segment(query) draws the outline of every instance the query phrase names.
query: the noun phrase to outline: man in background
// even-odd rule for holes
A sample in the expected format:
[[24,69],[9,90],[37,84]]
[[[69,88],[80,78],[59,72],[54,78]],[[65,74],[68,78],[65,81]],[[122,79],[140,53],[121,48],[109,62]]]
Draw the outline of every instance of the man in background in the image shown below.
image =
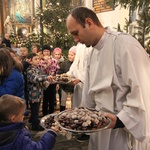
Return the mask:
[[2,39],[2,44],[5,44],[7,46],[5,47],[10,47],[11,49],[11,44],[9,34],[6,33],[4,36],[3,41]]

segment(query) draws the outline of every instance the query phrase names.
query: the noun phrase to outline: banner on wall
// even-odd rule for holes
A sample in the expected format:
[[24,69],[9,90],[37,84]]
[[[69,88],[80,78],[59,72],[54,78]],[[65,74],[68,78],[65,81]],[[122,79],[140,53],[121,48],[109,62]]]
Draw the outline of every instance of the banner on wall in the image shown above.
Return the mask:
[[100,13],[114,10],[114,4],[109,3],[108,0],[93,0],[93,6],[95,13]]

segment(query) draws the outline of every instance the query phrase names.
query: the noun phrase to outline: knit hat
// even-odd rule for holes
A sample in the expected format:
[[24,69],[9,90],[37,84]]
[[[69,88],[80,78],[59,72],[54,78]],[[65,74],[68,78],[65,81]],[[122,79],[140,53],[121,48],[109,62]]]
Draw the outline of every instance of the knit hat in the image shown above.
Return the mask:
[[69,50],[69,52],[74,52],[72,53],[76,54],[76,50],[77,46],[72,46]]
[[43,45],[42,50],[42,51],[45,50],[49,50],[51,53],[52,50],[50,46],[48,45]]
[[62,50],[58,47],[56,47],[53,52],[55,53],[56,52],[62,53]]

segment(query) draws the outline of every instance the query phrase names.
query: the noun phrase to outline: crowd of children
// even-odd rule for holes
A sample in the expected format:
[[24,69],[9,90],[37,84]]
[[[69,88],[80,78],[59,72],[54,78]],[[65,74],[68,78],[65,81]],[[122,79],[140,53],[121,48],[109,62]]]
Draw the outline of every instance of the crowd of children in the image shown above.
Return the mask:
[[[60,111],[66,110],[66,101],[69,93],[70,94],[72,103],[72,97],[74,89],[74,85],[65,85],[61,84],[51,83],[53,76],[66,73],[68,71],[74,60],[76,52],[76,46],[71,47],[68,52],[68,57],[65,61],[62,54],[62,50],[58,47],[53,49],[48,45],[44,45],[41,49],[37,46],[32,46],[30,53],[26,46],[21,46],[19,52],[16,53],[12,48],[3,45],[0,49],[0,106],[6,103],[5,107],[1,107],[0,116],[0,130],[4,135],[8,132],[13,133],[9,137],[9,142],[8,139],[3,139],[3,135],[0,135],[0,148],[5,149],[14,147],[17,149],[23,147],[27,148],[31,145],[36,148],[38,146],[42,148],[47,147],[46,149],[52,148],[55,142],[56,133],[55,132],[56,129],[50,131],[43,135],[41,141],[37,142],[32,141],[29,133],[23,122],[23,116],[28,114],[29,118],[28,122],[30,122],[32,126],[31,130],[36,131],[41,131],[45,129],[40,125],[39,110],[42,102],[42,116],[49,114],[54,113],[55,109],[56,96],[56,92],[59,92]],[[47,142],[49,138],[53,142],[47,143]],[[17,145],[16,142],[23,143]],[[7,144],[3,143],[7,140]],[[42,140],[45,144],[43,145]],[[17,138],[23,136],[19,139]]]
[[[72,96],[74,85],[61,85],[54,83],[51,84],[50,81],[55,74],[61,74],[66,73],[69,69],[74,59],[76,51],[76,46],[73,46],[68,52],[68,59],[64,61],[61,48],[57,47],[53,49],[48,45],[43,45],[40,51],[39,46],[33,45],[30,51],[25,46],[21,46],[19,52],[16,53],[12,48],[7,47],[1,48],[0,55],[1,66],[2,70],[1,71],[4,75],[1,76],[0,92],[1,96],[5,94],[9,94],[21,97],[25,100],[27,108],[26,110],[30,110],[31,114],[26,111],[26,115],[29,115],[29,122],[32,123],[32,130],[39,131],[44,130],[39,124],[39,107],[42,102],[42,116],[53,113],[55,111],[56,95],[57,91],[59,93],[60,111],[65,110],[66,100],[68,96],[68,91]],[[9,81],[13,73],[12,69],[21,76],[17,78],[15,76],[14,79]],[[21,80],[20,85],[14,90],[15,86],[19,84],[19,80]],[[17,95],[17,88],[19,89],[18,92],[21,95]],[[13,92],[10,92],[11,87]],[[7,75],[4,73],[7,71]],[[6,59],[2,58],[6,57]],[[9,68],[6,70],[7,69],[4,68]]]

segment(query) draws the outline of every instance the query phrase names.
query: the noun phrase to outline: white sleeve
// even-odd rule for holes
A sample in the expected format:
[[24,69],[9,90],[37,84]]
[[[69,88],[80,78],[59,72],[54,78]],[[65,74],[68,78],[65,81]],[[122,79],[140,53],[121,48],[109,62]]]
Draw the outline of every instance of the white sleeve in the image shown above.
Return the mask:
[[[138,141],[143,142],[149,142],[150,136],[150,108],[149,110],[150,104],[150,91],[149,93],[150,85],[150,80],[149,82],[150,74],[150,61],[145,51],[141,46],[135,39],[130,36],[125,36],[125,37],[117,39],[117,43],[121,43],[120,44],[116,44],[115,48],[118,54],[116,60],[118,60],[118,65],[121,69],[121,73],[120,73],[126,85],[130,87],[130,90],[126,96],[126,100],[123,104],[123,108],[117,115],[119,118],[124,124],[127,129]],[[129,42],[124,42],[127,41]]]

